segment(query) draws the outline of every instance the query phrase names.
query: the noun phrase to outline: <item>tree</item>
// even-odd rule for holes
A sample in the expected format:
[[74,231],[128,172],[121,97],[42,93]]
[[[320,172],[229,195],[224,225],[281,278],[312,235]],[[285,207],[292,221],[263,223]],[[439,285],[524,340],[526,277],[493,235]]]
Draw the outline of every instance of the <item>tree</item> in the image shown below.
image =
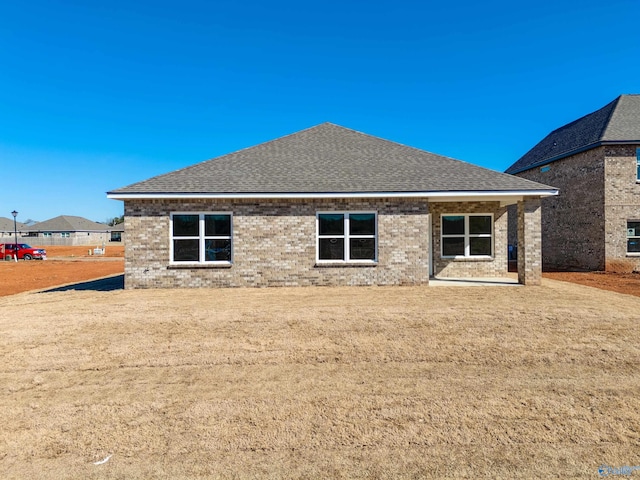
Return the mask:
[[112,219],[108,219],[107,224],[110,226],[114,226],[119,224],[124,223],[124,215],[122,215],[118,217],[113,217]]

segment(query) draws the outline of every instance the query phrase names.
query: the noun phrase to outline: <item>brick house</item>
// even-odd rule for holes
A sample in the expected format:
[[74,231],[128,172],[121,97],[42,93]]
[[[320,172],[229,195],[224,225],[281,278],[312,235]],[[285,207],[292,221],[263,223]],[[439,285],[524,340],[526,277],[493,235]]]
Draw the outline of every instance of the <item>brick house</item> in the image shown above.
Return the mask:
[[449,277],[501,277],[507,273],[507,205],[517,204],[519,209],[520,240],[523,245],[519,275],[520,282],[533,285],[540,283],[540,198],[558,193],[551,187],[388,141],[328,123],[109,192],[107,197],[125,201],[125,288],[238,286],[379,285],[427,285],[430,275]]
[[[560,196],[543,198],[542,207],[543,264],[545,268],[597,270],[640,270],[640,95],[621,95],[612,102],[600,109],[553,131],[505,171],[522,178],[555,186],[560,190]],[[515,242],[515,227],[510,227],[510,242]]]

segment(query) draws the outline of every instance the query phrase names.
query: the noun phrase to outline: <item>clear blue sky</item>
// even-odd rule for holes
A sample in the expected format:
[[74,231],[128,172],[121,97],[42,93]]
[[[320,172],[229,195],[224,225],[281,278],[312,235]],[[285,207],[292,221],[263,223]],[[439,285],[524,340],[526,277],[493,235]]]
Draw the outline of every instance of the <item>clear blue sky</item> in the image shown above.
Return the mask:
[[183,0],[179,2],[137,0],[85,1],[33,0],[29,2],[4,2],[0,22],[0,154],[4,175],[0,195],[0,217],[18,209],[18,220],[45,220],[65,213],[100,221],[123,213],[123,202],[107,199],[104,192],[328,121],[394,141],[503,171],[551,130],[605,105],[622,93],[640,93],[640,4],[639,0],[443,1],[374,0],[306,2],[285,0],[232,2]]

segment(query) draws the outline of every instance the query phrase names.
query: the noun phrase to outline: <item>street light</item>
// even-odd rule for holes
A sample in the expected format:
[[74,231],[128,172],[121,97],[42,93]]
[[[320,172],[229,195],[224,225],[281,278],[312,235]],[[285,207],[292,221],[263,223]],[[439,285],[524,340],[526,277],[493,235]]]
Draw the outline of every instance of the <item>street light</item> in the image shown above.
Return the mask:
[[18,251],[17,232],[16,219],[18,212],[14,210],[14,211],[11,212],[14,218],[14,231],[15,241],[14,256],[15,262],[17,262],[18,256]]

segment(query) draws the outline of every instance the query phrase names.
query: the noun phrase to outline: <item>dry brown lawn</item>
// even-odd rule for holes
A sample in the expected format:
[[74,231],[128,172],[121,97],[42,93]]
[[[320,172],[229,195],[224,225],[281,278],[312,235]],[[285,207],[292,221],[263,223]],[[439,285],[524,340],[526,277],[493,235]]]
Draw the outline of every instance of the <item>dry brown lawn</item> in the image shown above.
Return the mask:
[[0,478],[110,479],[187,478],[355,478],[599,478],[598,467],[604,463],[613,467],[640,465],[640,298],[545,279],[543,287],[456,287],[240,289],[27,293],[0,298]]

